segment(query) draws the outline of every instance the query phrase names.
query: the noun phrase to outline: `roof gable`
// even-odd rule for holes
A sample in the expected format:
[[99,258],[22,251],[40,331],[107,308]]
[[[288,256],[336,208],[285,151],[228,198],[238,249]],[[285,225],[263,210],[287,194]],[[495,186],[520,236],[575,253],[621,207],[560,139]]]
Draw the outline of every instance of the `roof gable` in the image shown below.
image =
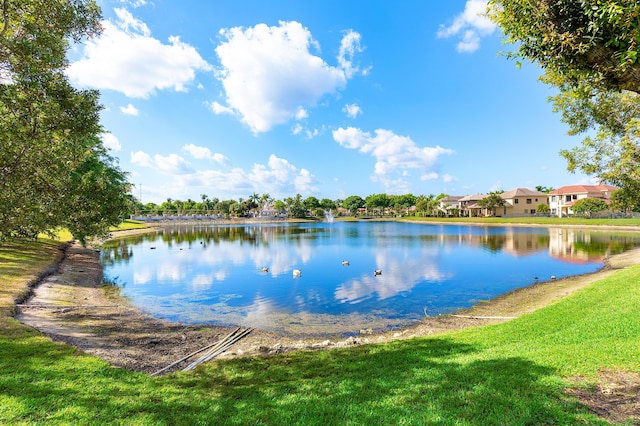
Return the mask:
[[564,186],[552,191],[548,194],[554,195],[575,194],[583,194],[614,191],[619,188],[610,185],[603,184],[599,185],[574,185]]
[[526,188],[516,188],[505,192],[499,195],[504,199],[512,199],[516,197],[522,197],[526,196],[535,197],[547,197],[548,194],[543,192]]
[[479,194],[475,194],[471,195],[465,196],[459,199],[458,201],[462,202],[471,201],[476,201],[484,199],[486,196],[487,195]]

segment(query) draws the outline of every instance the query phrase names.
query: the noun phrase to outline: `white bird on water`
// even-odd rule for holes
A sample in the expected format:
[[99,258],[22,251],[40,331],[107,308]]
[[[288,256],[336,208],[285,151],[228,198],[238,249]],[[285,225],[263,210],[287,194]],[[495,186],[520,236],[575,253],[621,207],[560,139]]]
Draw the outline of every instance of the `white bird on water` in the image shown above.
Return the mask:
[[382,274],[382,270],[381,269],[377,269],[375,270],[374,271],[374,276],[377,276]]
[[297,269],[294,269],[292,274],[294,278],[301,276],[301,270]]
[[343,266],[348,266],[350,265],[349,261],[345,260],[343,260],[342,263]]

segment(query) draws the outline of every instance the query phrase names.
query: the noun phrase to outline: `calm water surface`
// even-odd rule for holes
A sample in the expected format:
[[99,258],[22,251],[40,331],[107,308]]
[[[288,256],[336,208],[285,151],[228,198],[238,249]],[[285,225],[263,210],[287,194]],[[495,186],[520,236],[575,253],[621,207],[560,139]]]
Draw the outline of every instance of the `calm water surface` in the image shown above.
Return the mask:
[[185,323],[240,325],[293,334],[345,335],[358,333],[362,329],[384,330],[405,326],[424,317],[453,312],[535,282],[592,272],[601,268],[605,257],[640,245],[640,234],[599,232],[574,229],[460,226],[383,222],[325,222],[310,224],[277,224],[165,228],[155,233],[115,240],[105,246],[102,257],[105,276],[123,288],[121,293],[142,309],[158,317]]

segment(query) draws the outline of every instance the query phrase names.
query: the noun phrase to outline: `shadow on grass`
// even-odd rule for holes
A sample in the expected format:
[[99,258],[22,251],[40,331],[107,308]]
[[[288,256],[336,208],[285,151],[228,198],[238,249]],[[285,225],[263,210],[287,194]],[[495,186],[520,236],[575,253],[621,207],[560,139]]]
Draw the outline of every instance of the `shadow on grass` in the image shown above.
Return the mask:
[[[483,359],[477,348],[443,338],[409,340],[386,345],[369,345],[347,350],[304,352],[270,358],[251,358],[211,363],[191,372],[156,378],[111,368],[100,360],[83,355],[69,347],[52,343],[40,338],[0,339],[0,401],[4,408],[0,412],[0,422],[29,422],[106,424],[114,423],[173,425],[190,424],[460,424],[575,424],[585,422],[585,411],[564,398],[552,370],[521,358]],[[598,424],[594,417],[587,417],[590,424]]]

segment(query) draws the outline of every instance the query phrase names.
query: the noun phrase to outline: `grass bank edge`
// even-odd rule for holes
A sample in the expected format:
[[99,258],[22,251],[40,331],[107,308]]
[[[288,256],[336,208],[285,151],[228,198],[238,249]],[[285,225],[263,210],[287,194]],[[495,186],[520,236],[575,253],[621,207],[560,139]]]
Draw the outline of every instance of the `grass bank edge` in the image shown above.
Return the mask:
[[[335,422],[348,411],[358,420],[376,422],[380,413],[417,424],[420,420],[441,421],[469,417],[455,424],[474,424],[473,419],[485,418],[486,413],[472,412],[470,407],[489,404],[496,424],[512,417],[510,393],[520,395],[516,402],[526,417],[517,424],[568,422],[581,418],[588,424],[604,424],[574,405],[555,403],[565,386],[562,377],[583,376],[592,383],[601,369],[622,369],[639,372],[640,364],[637,353],[640,329],[638,316],[629,314],[639,301],[640,265],[624,269],[550,306],[508,323],[400,342],[332,351],[290,354],[270,359],[244,359],[214,362],[192,373],[182,373],[158,379],[109,367],[105,362],[48,339],[11,318],[9,310],[19,292],[24,290],[33,279],[56,262],[61,242],[44,240],[0,249],[0,278],[2,285],[0,296],[0,364],[7,378],[0,380],[0,390],[8,383],[24,380],[26,396],[0,392],[6,416],[19,421],[65,423],[124,418],[143,424],[184,424],[201,422],[216,413],[235,419],[229,423],[270,423],[261,419],[301,421],[304,407],[311,425],[322,413]],[[10,361],[9,343],[26,355],[20,360]],[[409,400],[421,407],[430,407],[434,413],[412,411]],[[382,369],[393,371],[375,379],[363,388],[364,379],[379,376]],[[492,395],[506,386],[510,391],[497,398]],[[78,397],[61,399],[60,389]],[[339,402],[344,395],[353,398],[349,404]],[[502,380],[514,380],[506,385],[493,383]],[[536,417],[541,410],[549,417]],[[379,399],[374,401],[371,394],[379,394]],[[551,412],[544,407],[556,404]]]

